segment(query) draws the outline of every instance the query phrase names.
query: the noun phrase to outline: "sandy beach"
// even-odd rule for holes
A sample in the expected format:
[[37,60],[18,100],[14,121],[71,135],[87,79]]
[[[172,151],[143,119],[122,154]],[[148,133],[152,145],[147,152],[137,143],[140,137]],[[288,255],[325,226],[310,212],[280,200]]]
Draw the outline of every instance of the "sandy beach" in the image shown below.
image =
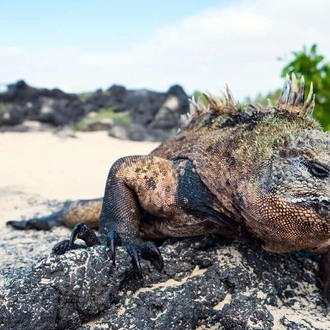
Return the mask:
[[146,154],[156,147],[159,143],[123,141],[109,137],[105,131],[86,133],[75,133],[75,137],[64,137],[48,132],[10,133],[0,133],[0,191],[6,191],[32,193],[38,194],[46,198],[59,200],[93,198],[103,196],[104,187],[110,166],[117,159],[126,155]]

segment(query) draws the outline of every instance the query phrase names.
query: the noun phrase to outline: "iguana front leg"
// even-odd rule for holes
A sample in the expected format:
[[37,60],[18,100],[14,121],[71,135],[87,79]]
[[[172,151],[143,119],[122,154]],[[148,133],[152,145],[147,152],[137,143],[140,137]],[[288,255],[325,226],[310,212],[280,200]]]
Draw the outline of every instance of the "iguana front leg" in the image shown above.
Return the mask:
[[163,260],[159,251],[154,242],[150,241],[144,241],[140,236],[141,218],[142,210],[146,210],[150,214],[159,217],[159,222],[162,217],[167,218],[174,214],[177,207],[175,199],[175,194],[177,187],[178,174],[175,165],[170,161],[161,158],[150,156],[132,156],[119,159],[112,167],[109,173],[106,185],[100,219],[100,234],[108,236],[107,240],[113,262],[115,259],[115,245],[119,243],[125,245],[139,274],[141,275],[140,257],[150,260],[160,271],[163,267]]
[[[132,156],[122,158],[116,161],[111,168],[107,179],[100,218],[100,235],[107,244],[110,250],[112,260],[115,261],[115,245],[120,244],[125,245],[135,267],[141,276],[140,257],[150,260],[155,266],[159,270],[163,268],[163,260],[159,251],[155,243],[151,241],[145,241],[140,237],[141,214],[150,214],[156,217],[163,217],[167,218],[172,216],[178,208],[175,198],[175,194],[177,189],[178,173],[178,168],[170,161],[156,157],[150,156]],[[98,243],[93,236],[93,231],[81,223],[75,227],[71,236],[69,247],[74,248],[74,242],[75,238],[81,238],[89,245]],[[62,252],[64,245],[55,248]],[[64,249],[68,247],[67,242]]]

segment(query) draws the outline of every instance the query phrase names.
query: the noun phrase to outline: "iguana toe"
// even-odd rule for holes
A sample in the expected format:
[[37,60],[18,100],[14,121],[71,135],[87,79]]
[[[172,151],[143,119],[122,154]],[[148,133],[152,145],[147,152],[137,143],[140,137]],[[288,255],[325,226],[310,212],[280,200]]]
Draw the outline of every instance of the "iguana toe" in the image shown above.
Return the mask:
[[159,250],[154,242],[150,241],[147,241],[142,244],[141,249],[141,257],[145,259],[150,261],[155,267],[159,272],[163,269],[164,265],[163,259]]
[[128,252],[132,259],[132,263],[140,279],[142,278],[142,270],[140,262],[140,259],[137,246],[133,244],[127,244],[126,247],[127,252]]
[[85,224],[83,223],[78,223],[73,229],[70,236],[70,241],[69,245],[71,249],[72,248],[75,240],[78,239],[76,238],[81,239],[85,242],[87,246],[92,246],[101,244],[100,240],[99,239],[96,235],[94,231]]
[[107,247],[109,248],[110,252],[110,258],[112,261],[113,265],[115,265],[116,246],[119,245],[120,245],[120,238],[117,232],[113,230],[111,231],[110,231],[107,237]]
[[60,255],[64,254],[68,251],[71,250],[83,248],[86,248],[86,245],[78,244],[72,244],[74,245],[70,246],[70,240],[63,240],[55,245],[52,249],[52,250],[51,254]]

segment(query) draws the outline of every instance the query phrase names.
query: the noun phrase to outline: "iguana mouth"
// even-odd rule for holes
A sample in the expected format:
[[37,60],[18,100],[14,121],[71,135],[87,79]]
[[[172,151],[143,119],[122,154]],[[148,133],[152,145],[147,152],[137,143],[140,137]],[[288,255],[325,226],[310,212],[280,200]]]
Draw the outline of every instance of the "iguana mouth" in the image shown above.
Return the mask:
[[304,197],[292,198],[288,198],[287,197],[286,202],[291,204],[294,203],[302,203],[307,204],[314,208],[316,211],[320,211],[320,209],[330,211],[330,198],[325,196],[308,196]]

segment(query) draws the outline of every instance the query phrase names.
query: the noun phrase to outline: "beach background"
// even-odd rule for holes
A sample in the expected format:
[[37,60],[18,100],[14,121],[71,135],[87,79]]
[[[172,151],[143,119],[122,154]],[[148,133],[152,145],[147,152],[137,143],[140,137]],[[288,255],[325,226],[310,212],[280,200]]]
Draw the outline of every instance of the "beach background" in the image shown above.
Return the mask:
[[24,198],[20,201],[21,193],[30,195],[39,196],[43,199],[60,201],[95,198],[103,196],[105,184],[109,169],[114,161],[123,156],[147,154],[156,147],[159,143],[126,141],[109,137],[106,132],[78,132],[68,136],[46,132],[14,133],[8,132],[0,134],[0,227],[4,228],[6,221],[24,216],[24,210],[29,206]]
[[0,133],[0,153],[1,157],[0,166],[0,189],[5,190],[39,194],[50,199],[57,199],[61,200],[70,199],[95,198],[103,195],[105,183],[111,164],[120,157],[131,155],[138,155],[147,154],[156,147],[159,143],[124,141],[109,137],[106,131],[85,133],[80,132],[74,133],[74,137],[64,137],[48,132],[14,133]]

